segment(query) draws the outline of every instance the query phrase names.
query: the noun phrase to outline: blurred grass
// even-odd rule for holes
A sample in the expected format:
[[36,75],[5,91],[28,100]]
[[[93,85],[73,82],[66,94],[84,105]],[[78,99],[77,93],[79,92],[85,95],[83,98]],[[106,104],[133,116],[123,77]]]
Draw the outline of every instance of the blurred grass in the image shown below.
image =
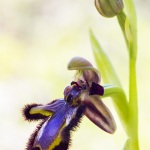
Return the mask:
[[[128,84],[127,78],[128,74],[127,54],[122,36],[122,34],[115,18],[111,19],[102,18],[96,10],[92,1],[80,1],[66,0],[62,1],[46,0],[19,1],[1,0],[0,5],[0,103],[0,117],[1,121],[0,128],[1,135],[0,144],[0,149],[7,150],[13,150],[18,149],[23,150],[29,136],[32,132],[37,124],[24,121],[21,115],[21,110],[24,104],[33,102],[42,103],[46,103],[56,98],[61,98],[63,95],[63,91],[73,78],[73,72],[67,70],[67,62],[73,57],[78,55],[90,60],[94,64],[88,32],[89,28],[91,27],[109,56],[113,64],[117,71],[117,73],[123,84],[126,91]],[[149,111],[150,102],[149,85],[150,69],[148,65],[150,61],[149,57],[150,53],[149,49],[150,21],[149,9],[150,3],[148,0],[143,3],[141,0],[136,1],[136,6],[138,18],[138,30],[139,46],[137,67],[138,75],[139,107],[139,128],[140,146],[141,150],[150,150],[150,145],[149,141],[150,137],[149,131],[150,119],[150,109]],[[117,122],[118,130],[114,135],[110,135],[100,130],[86,118],[84,118],[77,131],[73,133],[73,140],[71,150],[81,149],[92,150],[97,150],[101,149],[106,150],[118,150],[122,149],[126,138],[110,99],[104,99],[106,103],[113,113]]]

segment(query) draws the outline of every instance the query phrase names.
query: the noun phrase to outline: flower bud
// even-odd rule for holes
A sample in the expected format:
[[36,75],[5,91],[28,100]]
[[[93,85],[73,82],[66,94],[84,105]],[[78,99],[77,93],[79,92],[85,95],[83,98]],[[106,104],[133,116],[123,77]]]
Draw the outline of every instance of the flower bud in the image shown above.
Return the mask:
[[107,17],[113,17],[122,11],[123,7],[124,7],[123,5],[123,1],[121,0],[95,0],[95,5],[98,11],[102,16]]

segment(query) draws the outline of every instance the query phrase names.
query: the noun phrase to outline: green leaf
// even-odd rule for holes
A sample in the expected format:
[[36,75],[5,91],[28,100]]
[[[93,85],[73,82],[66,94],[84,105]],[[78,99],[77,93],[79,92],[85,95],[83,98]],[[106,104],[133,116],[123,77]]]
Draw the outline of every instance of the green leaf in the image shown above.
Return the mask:
[[113,85],[120,86],[121,88],[121,84],[118,77],[117,76],[113,68],[113,67],[104,51],[102,49],[100,45],[94,35],[92,31],[90,29],[90,36],[93,52],[97,66],[100,72],[105,83],[108,83]]
[[131,138],[128,138],[124,146],[124,149],[122,150],[131,150],[130,143],[131,145]]
[[111,97],[113,100],[114,105],[116,110],[125,129],[127,132],[127,127],[128,109],[128,104],[126,96],[123,89],[122,90],[121,84],[118,77],[117,76],[114,70],[112,65],[107,56],[102,49],[100,45],[94,35],[92,31],[90,31],[90,35],[91,41],[92,46],[94,55],[98,68],[99,69],[103,79],[105,83],[108,83],[112,85],[104,86],[104,96],[102,97],[106,97],[111,96]]

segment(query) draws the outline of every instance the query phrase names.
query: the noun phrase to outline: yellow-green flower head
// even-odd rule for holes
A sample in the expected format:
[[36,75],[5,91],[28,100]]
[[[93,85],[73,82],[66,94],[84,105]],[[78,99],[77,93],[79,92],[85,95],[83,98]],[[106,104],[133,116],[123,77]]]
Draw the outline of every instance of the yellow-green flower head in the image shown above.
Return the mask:
[[102,16],[107,17],[113,17],[118,14],[123,10],[124,4],[123,6],[123,1],[121,0],[95,0],[95,5],[98,11]]

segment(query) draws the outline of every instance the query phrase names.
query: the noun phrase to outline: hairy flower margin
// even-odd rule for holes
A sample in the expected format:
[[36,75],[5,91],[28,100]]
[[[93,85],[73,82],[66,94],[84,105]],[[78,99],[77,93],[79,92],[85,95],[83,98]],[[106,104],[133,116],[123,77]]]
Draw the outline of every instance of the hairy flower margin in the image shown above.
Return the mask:
[[43,120],[31,136],[28,142],[27,146],[27,150],[67,150],[70,144],[70,132],[74,130],[78,125],[82,116],[84,115],[88,117],[94,124],[103,130],[107,132],[113,134],[116,129],[116,125],[113,116],[109,110],[100,98],[104,92],[104,88],[99,84],[100,78],[96,69],[92,65],[92,64],[85,59],[80,57],[75,57],[69,62],[68,67],[69,70],[78,70],[75,76],[75,80],[71,82],[71,85],[66,87],[64,91],[64,98],[55,100],[51,102],[46,105],[36,104],[29,104],[24,107],[23,112],[25,119],[29,121],[42,119]]

